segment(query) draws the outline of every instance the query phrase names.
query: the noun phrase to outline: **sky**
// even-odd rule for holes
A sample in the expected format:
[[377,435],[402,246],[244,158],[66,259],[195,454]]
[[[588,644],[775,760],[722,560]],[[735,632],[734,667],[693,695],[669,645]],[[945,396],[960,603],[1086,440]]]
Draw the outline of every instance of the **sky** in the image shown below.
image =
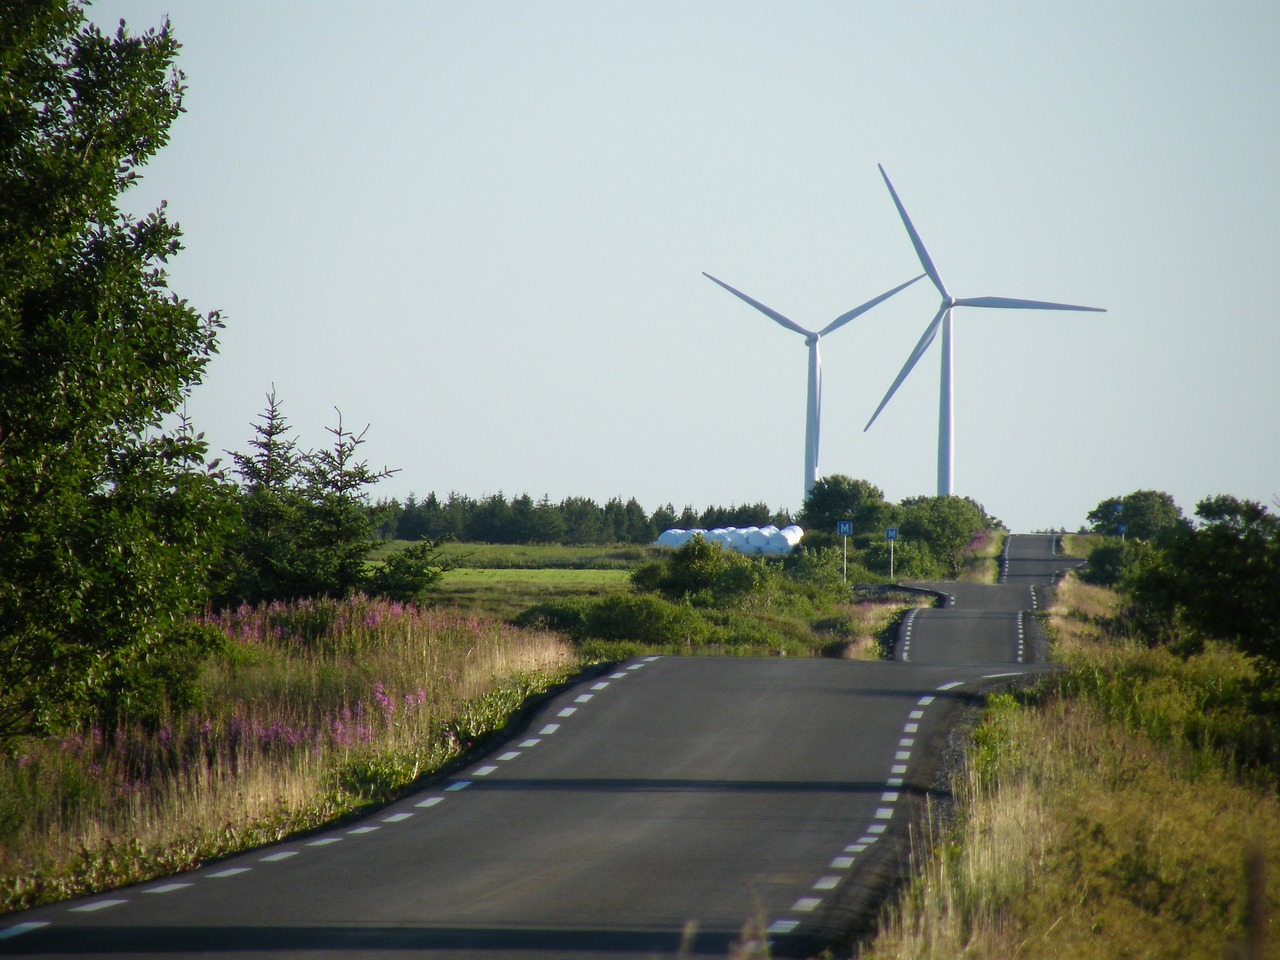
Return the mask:
[[[304,448],[324,446],[339,410],[347,427],[368,428],[362,452],[372,466],[400,469],[372,494],[635,498],[646,508],[764,503],[796,511],[803,501],[805,342],[702,277],[705,270],[812,330],[922,271],[876,166],[883,164],[952,295],[1033,298],[1107,308],[1106,314],[965,309],[955,319],[955,488],[1017,531],[1080,527],[1099,501],[1143,488],[1168,491],[1189,515],[1200,498],[1223,492],[1273,505],[1280,494],[1280,333],[1272,295],[1280,246],[1280,4],[1264,0],[938,2],[575,0],[335,2],[328,0],[100,0],[87,11],[97,24],[140,32],[170,17],[189,91],[170,139],[120,205],[139,215],[166,201],[186,248],[168,267],[171,288],[203,312],[222,311],[220,350],[187,406],[215,453],[245,449],[273,386]],[[939,305],[926,279],[824,338],[820,472],[870,479],[892,500],[935,493],[940,342],[934,344],[868,432],[862,430]]]

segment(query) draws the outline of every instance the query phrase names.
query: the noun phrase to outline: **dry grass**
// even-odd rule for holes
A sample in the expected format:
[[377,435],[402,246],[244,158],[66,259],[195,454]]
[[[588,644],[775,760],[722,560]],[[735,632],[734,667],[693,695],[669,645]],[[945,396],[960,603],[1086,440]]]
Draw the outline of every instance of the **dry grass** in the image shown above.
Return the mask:
[[204,709],[172,718],[158,730],[124,729],[58,740],[26,740],[0,763],[0,906],[10,909],[146,878],[323,823],[392,793],[446,763],[504,720],[538,681],[548,683],[575,668],[578,659],[559,636],[460,614],[358,600],[241,609],[214,619],[228,637],[226,653],[206,668]]
[[999,575],[999,560],[1007,534],[1003,531],[986,531],[967,549],[958,578],[961,582],[982,583],[996,583]]
[[1264,888],[1258,877],[1280,877],[1280,809],[1273,783],[1255,769],[1243,775],[1225,745],[1247,742],[1251,728],[1243,697],[1253,668],[1234,651],[1213,647],[1191,659],[1108,640],[1103,629],[1119,603],[1110,592],[1068,580],[1050,619],[1061,642],[1071,645],[1066,676],[1030,699],[995,696],[954,787],[960,810],[959,823],[943,831],[922,830],[916,877],[882,922],[880,934],[861,956],[872,958],[1169,958],[1280,957],[1280,938],[1255,924],[1253,952],[1242,952],[1251,916],[1280,914],[1276,883]]
[[841,630],[848,639],[840,648],[840,658],[853,660],[883,660],[894,629],[906,612],[916,607],[923,607],[932,605],[932,598],[923,595],[900,593],[890,599],[870,600],[838,606],[841,622]]
[[1055,639],[1055,655],[1059,655],[1098,650],[1102,647],[1115,647],[1115,640],[1107,631],[1123,605],[1120,597],[1114,590],[1085,583],[1073,573],[1064,578],[1058,585],[1055,602],[1047,612],[1047,623]]

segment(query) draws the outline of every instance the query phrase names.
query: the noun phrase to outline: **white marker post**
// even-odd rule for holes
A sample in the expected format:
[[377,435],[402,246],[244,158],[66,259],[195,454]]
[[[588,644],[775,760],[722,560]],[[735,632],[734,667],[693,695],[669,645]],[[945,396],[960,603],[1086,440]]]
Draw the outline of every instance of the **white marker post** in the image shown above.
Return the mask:
[[842,583],[847,583],[847,539],[852,533],[852,520],[842,520],[837,522],[837,526],[836,533],[842,537]]
[[886,528],[885,534],[890,546],[890,580],[894,580],[894,544],[898,535],[898,530],[896,527]]

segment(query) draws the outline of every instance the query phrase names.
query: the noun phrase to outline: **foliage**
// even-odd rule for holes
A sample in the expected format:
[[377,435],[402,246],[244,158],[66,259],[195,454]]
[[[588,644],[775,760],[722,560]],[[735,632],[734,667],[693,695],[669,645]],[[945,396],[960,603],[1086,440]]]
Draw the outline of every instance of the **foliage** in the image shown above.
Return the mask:
[[420,600],[450,565],[440,554],[441,541],[427,538],[387,557],[382,565],[369,570],[366,560],[377,545],[365,490],[394,471],[373,469],[356,457],[368,428],[358,434],[346,429],[339,410],[336,426],[327,428],[334,439],[330,448],[300,453],[274,388],[267,396],[267,407],[255,425],[249,453],[232,453],[240,483],[238,501],[242,520],[218,574],[217,599],[221,605],[294,600],[310,597],[344,597],[359,590],[401,601]]
[[428,592],[452,565],[440,555],[441,541],[423,540],[389,556],[380,567],[375,568],[366,577],[364,588],[369,594],[400,602],[420,602],[426,599]]
[[1196,637],[1214,637],[1227,640],[1249,655],[1280,663],[1280,518],[1256,502],[1217,495],[1200,501],[1195,512],[1201,521],[1197,527],[1179,526],[1167,531],[1123,582],[1127,591],[1137,603],[1149,629],[1169,633],[1185,627]]
[[728,507],[710,506],[700,513],[687,506],[679,515],[669,503],[648,514],[636,499],[611,498],[602,505],[587,497],[569,497],[555,503],[546,495],[536,502],[525,492],[508,501],[502,491],[478,500],[453,491],[442,500],[433,492],[421,499],[411,492],[402,505],[397,499],[381,501],[369,508],[387,528],[389,537],[411,540],[427,537],[490,544],[651,544],[663,530],[678,526],[686,528],[763,525],[770,523],[783,527],[792,521],[784,511],[773,511],[764,503]]
[[928,545],[930,552],[942,565],[949,576],[955,576],[960,572],[966,550],[982,533],[995,525],[982,506],[971,499],[953,496],[922,496],[902,501],[899,514],[899,539],[905,541],[921,541]]
[[687,606],[672,603],[652,595],[616,592],[605,595],[586,606],[579,632],[582,637],[603,640],[631,640],[656,646],[688,645],[702,642],[709,634],[706,623]]
[[890,505],[885,502],[882,490],[865,480],[834,474],[818,479],[808,492],[797,521],[810,535],[817,532],[834,535],[838,521],[852,520],[855,543],[868,536],[882,536],[890,515]]
[[1130,572],[1134,569],[1139,556],[1146,552],[1140,541],[1120,541],[1110,540],[1093,546],[1089,553],[1087,563],[1080,573],[1081,578],[1091,584],[1113,586],[1119,583]]
[[672,599],[687,598],[699,605],[721,605],[759,600],[769,590],[773,578],[763,559],[749,557],[729,551],[699,535],[659,559],[637,568],[632,577],[633,586],[642,591],[658,592]]
[[209,615],[202,626],[221,636],[221,652],[208,663],[200,679],[202,706],[170,710],[158,727],[93,728],[60,737],[22,737],[0,754],[0,912],[137,882],[333,822],[369,803],[387,802],[419,776],[433,773],[501,728],[529,697],[560,681],[575,664],[563,642],[540,631],[519,631],[498,621],[362,598],[245,607]]
[[1186,524],[1181,508],[1177,506],[1170,494],[1151,490],[1139,490],[1121,497],[1112,497],[1100,502],[1086,517],[1095,532],[1110,536],[1121,536],[1120,526],[1125,526],[1125,536],[1142,541],[1149,541],[1158,537],[1162,532],[1182,527]]
[[216,556],[229,510],[214,478],[205,473],[206,445],[185,421],[166,429],[216,349],[217,314],[202,315],[168,290],[164,264],[180,250],[179,231],[161,209],[136,221],[118,211],[117,200],[168,138],[169,127],[182,109],[183,76],[172,66],[179,46],[166,24],[142,35],[103,35],[70,0],[35,0],[5,5],[0,43],[0,705],[5,733],[51,730],[92,719],[153,716],[167,696],[186,697],[186,671],[166,651],[176,642],[198,661],[206,642],[186,626],[188,613],[202,605],[208,567]]

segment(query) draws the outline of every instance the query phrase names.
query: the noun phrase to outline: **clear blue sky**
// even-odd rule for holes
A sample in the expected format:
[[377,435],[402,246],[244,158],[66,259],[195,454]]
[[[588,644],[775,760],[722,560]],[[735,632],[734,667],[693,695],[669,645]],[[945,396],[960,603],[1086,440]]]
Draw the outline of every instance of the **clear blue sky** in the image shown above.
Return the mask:
[[[282,2],[102,0],[88,11],[96,23],[142,30],[170,15],[189,84],[187,111],[125,205],[140,213],[166,199],[187,246],[171,266],[171,287],[198,307],[225,313],[221,350],[188,409],[216,449],[243,449],[273,382],[304,445],[322,445],[336,405],[350,425],[371,424],[365,451],[372,464],[402,468],[375,492],[635,497],[646,507],[758,502],[797,509],[802,499],[805,343],[701,277],[704,269],[813,329],[920,271],[875,164],[883,162],[953,295],[1022,297],[1104,306],[1106,315],[964,310],[956,321],[956,487],[1018,530],[1078,526],[1100,499],[1146,487],[1169,491],[1189,513],[1200,496],[1226,492],[1271,503],[1280,492],[1280,329],[1272,293],[1280,257],[1280,5],[1273,2],[623,2]],[[821,471],[869,478],[892,499],[935,492],[938,343],[867,434],[862,428],[938,305],[924,281],[825,339]]]

